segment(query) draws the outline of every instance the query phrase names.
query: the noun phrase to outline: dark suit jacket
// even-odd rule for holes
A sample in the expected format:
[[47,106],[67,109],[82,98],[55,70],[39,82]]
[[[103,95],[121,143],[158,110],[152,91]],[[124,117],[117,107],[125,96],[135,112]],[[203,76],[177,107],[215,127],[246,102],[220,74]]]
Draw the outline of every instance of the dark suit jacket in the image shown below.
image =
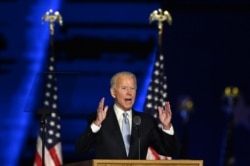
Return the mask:
[[[159,154],[175,157],[179,150],[177,140],[175,135],[170,135],[165,133],[157,126],[157,122],[151,115],[133,110],[132,113],[132,118],[138,115],[141,119],[141,123],[138,128],[134,123],[132,119],[132,127],[130,145],[130,149],[128,157],[127,157],[125,148],[122,136],[116,116],[113,107],[110,107],[107,113],[106,119],[103,122],[101,128],[97,133],[93,133],[89,125],[86,129],[84,133],[77,139],[76,144],[76,152],[87,155],[90,151],[94,151],[94,158],[99,159],[139,159],[139,153],[140,155],[140,159],[146,159],[147,150],[149,146],[153,147]],[[90,115],[88,121],[90,125],[94,121],[96,117],[96,112],[95,114]],[[140,137],[140,154],[139,151],[139,139]],[[138,129],[140,136],[138,138]]]

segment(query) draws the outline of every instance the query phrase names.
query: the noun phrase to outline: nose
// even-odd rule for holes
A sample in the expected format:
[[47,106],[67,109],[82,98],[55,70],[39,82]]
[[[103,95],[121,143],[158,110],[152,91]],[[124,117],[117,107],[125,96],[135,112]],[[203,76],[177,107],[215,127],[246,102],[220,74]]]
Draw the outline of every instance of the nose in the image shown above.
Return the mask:
[[129,88],[126,89],[126,90],[129,95],[131,93],[131,89]]
[[133,92],[133,88],[127,88],[127,94],[131,95]]

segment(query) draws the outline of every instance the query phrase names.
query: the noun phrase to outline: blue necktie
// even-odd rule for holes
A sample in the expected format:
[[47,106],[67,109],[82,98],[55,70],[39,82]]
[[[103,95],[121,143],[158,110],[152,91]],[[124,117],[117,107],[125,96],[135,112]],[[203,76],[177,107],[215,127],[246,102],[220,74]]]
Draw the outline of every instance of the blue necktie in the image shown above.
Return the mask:
[[122,133],[125,146],[127,154],[128,156],[130,144],[130,128],[128,116],[128,113],[124,112],[126,113],[123,113],[122,128]]

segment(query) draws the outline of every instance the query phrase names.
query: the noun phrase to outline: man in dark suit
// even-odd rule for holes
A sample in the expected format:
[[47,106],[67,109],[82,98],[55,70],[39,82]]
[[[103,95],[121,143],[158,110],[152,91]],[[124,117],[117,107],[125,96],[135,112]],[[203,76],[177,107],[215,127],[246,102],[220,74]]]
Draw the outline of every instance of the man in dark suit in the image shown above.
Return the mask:
[[[142,112],[135,111],[133,108],[136,96],[137,83],[135,75],[129,72],[119,72],[111,78],[111,82],[110,92],[114,100],[114,105],[110,107],[104,105],[104,97],[100,101],[97,109],[97,113],[90,115],[88,120],[89,124],[84,133],[81,134],[76,143],[76,152],[83,154],[88,154],[91,150],[95,154],[94,158],[99,159],[146,159],[147,151],[149,147],[154,148],[159,154],[169,156],[176,156],[179,150],[178,143],[171,122],[172,113],[169,102],[165,102],[165,108],[158,106],[159,119],[161,123],[161,128],[158,127],[156,119],[150,115]],[[128,145],[125,145],[127,140],[123,140],[122,128],[126,125],[122,124],[124,111],[127,113],[129,128],[128,141]],[[126,153],[126,146],[128,150]]]

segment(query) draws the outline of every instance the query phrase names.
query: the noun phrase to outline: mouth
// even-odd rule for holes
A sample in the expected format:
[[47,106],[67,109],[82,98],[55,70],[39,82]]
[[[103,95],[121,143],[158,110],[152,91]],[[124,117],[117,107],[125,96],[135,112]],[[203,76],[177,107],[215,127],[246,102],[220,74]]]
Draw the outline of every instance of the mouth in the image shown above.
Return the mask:
[[125,101],[127,102],[131,102],[132,100],[132,98],[126,98]]

